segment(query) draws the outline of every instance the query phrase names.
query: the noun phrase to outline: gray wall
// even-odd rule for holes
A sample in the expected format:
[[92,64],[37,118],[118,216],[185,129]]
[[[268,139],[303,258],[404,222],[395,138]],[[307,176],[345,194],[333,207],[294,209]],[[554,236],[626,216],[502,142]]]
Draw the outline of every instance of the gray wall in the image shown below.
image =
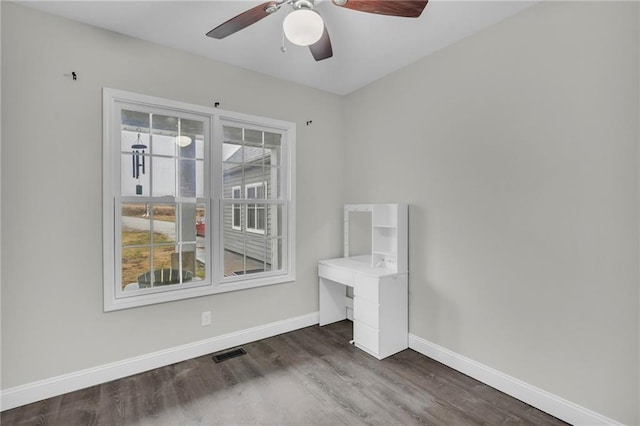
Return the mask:
[[[2,385],[4,389],[132,357],[279,320],[317,311],[317,259],[342,255],[341,237],[343,192],[342,164],[338,163],[329,177],[322,165],[341,161],[335,154],[343,149],[342,98],[156,45],[47,15],[12,3],[2,2],[2,269]],[[102,129],[101,90],[104,86],[203,105],[219,101],[223,109],[297,122],[297,282],[108,313],[102,313],[102,209],[101,205]],[[213,326],[200,327],[200,314],[207,309],[212,312]],[[77,71],[77,82],[62,74]],[[313,118],[313,127],[303,124]]]
[[607,416],[631,424],[638,424],[639,305],[638,282],[638,3],[550,2],[541,4],[347,96],[347,199],[351,202],[410,202],[410,331],[416,335]]

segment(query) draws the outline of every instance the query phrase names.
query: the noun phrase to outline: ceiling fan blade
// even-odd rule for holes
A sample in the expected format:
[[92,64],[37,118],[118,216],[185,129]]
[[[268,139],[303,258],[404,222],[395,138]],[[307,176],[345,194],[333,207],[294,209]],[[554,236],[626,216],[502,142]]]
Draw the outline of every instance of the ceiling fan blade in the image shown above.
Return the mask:
[[420,16],[429,1],[427,0],[344,0],[332,0],[338,6],[358,11],[384,15],[416,18]]
[[226,21],[206,34],[209,37],[220,39],[224,38],[253,24],[264,18],[277,9],[267,12],[267,9],[272,6],[277,7],[280,2],[276,1],[269,1],[254,7]]
[[332,47],[329,35],[325,25],[323,33],[320,39],[314,44],[309,46],[311,53],[316,61],[320,61],[332,57],[333,55]]

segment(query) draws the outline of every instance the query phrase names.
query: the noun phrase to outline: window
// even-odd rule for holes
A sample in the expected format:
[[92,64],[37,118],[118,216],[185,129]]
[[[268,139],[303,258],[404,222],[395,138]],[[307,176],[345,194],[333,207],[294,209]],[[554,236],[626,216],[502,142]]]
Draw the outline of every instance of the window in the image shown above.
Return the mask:
[[105,310],[113,310],[294,280],[294,205],[293,201],[295,125],[289,123],[108,89],[104,89],[104,191],[104,278]]
[[292,170],[286,164],[290,144],[284,139],[285,134],[272,128],[227,120],[222,122],[223,144],[223,192],[231,198],[223,200],[223,211],[225,227],[222,236],[225,253],[223,268],[225,277],[224,282],[246,279],[248,275],[257,276],[275,274],[288,268],[287,263],[291,261],[291,256],[286,253],[290,245],[287,226],[289,213],[292,209],[283,192]]

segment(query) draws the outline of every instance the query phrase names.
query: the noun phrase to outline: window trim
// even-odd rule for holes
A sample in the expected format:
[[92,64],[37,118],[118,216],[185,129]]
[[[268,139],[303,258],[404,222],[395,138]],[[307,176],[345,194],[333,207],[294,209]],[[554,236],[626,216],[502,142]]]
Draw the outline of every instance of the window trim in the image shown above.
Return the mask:
[[[111,311],[208,295],[294,281],[296,260],[295,245],[295,139],[296,127],[295,123],[223,110],[103,87],[103,271],[104,311]],[[207,283],[189,287],[152,291],[146,291],[142,294],[121,298],[116,297],[116,268],[120,266],[120,261],[116,258],[118,239],[116,230],[120,229],[116,223],[120,214],[115,194],[120,195],[120,144],[116,156],[113,151],[112,137],[119,138],[120,129],[119,120],[114,119],[117,103],[127,103],[150,109],[155,108],[200,116],[209,122],[208,136],[210,141],[210,148],[205,145],[204,178],[209,182],[209,194],[204,194],[209,214],[206,231],[208,255],[206,269]],[[281,270],[242,276],[224,277],[224,254],[223,239],[220,235],[224,229],[222,209],[223,205],[222,129],[223,123],[282,133],[281,172],[281,198],[267,201],[283,205],[283,221],[286,225],[282,231],[283,249]],[[217,223],[216,233],[212,230]]]

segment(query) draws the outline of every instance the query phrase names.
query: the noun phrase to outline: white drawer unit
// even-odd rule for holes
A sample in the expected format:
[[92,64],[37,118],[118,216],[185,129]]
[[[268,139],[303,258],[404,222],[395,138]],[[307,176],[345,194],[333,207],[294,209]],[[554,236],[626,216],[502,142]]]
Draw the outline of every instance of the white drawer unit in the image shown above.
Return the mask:
[[380,341],[379,336],[379,330],[371,327],[363,323],[356,320],[354,323],[354,344],[359,348],[364,350],[374,356],[381,359],[378,355],[379,353],[379,345]]
[[407,274],[379,278],[377,283],[379,303],[374,303],[359,296],[354,292],[354,343],[379,359],[384,358],[407,348],[408,344],[408,289]]
[[368,301],[363,300],[358,297],[353,298],[354,321],[358,321],[366,324],[374,328],[379,329],[380,305],[367,302]]
[[[320,326],[346,319],[346,287],[353,287],[353,338],[355,346],[379,359],[382,359],[408,348],[408,274],[382,274],[384,270],[378,270],[379,276],[361,270],[363,264],[359,262],[353,265],[354,270],[350,273],[345,267],[351,261],[341,258],[323,261],[319,264],[320,308]],[[365,268],[372,268],[368,264]],[[345,284],[351,281],[351,285]]]
[[354,296],[374,303],[379,303],[379,284],[378,286],[379,279],[378,277],[361,274],[356,274],[354,281]]

